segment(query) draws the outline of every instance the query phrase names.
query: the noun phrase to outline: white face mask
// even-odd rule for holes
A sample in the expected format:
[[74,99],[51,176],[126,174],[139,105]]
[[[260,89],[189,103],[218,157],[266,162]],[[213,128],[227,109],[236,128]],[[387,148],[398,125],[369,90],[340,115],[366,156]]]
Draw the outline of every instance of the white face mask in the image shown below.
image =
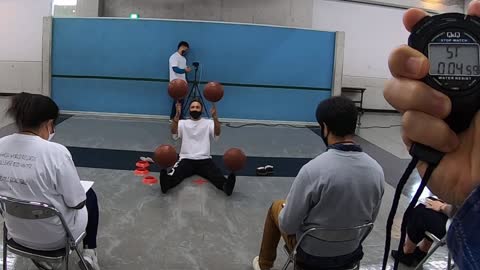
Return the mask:
[[53,138],[55,134],[55,132],[51,133],[49,135],[48,141],[51,141]]
[[51,141],[53,138],[55,134],[55,130],[56,129],[52,128],[53,132],[51,133],[49,133],[48,141]]

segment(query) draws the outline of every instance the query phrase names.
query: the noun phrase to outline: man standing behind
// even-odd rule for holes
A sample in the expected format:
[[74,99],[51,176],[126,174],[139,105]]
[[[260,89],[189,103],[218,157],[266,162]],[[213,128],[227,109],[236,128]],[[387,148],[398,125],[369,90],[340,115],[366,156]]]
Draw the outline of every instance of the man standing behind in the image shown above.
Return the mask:
[[[181,41],[178,45],[177,50],[169,59],[169,73],[170,81],[177,79],[181,79],[186,81],[186,73],[189,73],[191,70],[191,68],[187,66],[187,61],[185,57],[188,52],[189,48],[189,44],[185,41]],[[176,102],[174,99],[173,101],[170,118],[171,121],[175,117],[176,111]],[[183,100],[180,100],[180,103],[183,104]],[[179,117],[183,118],[183,114]]]

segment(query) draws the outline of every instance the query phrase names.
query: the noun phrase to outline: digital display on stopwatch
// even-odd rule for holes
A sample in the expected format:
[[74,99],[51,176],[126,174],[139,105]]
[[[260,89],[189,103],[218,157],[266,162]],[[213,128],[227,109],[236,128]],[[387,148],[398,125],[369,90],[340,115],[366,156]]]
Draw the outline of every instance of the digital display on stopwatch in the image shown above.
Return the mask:
[[456,76],[466,77],[464,76],[480,76],[480,46],[474,43],[456,44],[430,43],[429,46],[429,59],[431,59],[430,66],[430,75],[441,76],[455,76],[455,79],[463,79]]

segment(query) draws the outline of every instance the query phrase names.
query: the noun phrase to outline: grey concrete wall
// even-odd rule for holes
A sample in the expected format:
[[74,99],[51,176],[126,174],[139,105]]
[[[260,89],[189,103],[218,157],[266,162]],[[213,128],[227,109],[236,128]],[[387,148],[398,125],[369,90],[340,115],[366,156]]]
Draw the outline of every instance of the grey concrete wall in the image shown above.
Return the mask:
[[[51,12],[52,4],[51,0],[0,0],[0,39],[2,42],[0,44],[0,93],[15,93],[25,91],[35,93],[42,93],[42,21],[44,16],[50,16]],[[0,106],[4,106],[4,101]],[[9,27],[1,27],[5,25]]]
[[57,17],[74,17],[76,12],[76,6],[67,6],[55,5],[54,8],[53,14]]
[[459,12],[463,11],[464,5],[464,0],[439,0],[435,1],[427,0],[346,0],[344,1],[360,2],[377,4],[381,5],[385,5],[401,7],[407,8],[412,7],[416,7],[425,9],[430,10],[436,12]]
[[[285,26],[302,27],[308,28],[312,26],[312,15],[313,0],[194,0],[102,0],[103,2],[99,7],[103,10],[102,14],[106,17],[127,17],[132,13],[137,13],[143,18],[187,19],[192,20],[222,21],[248,23],[265,24]],[[325,1],[348,1],[401,7],[405,8],[412,7],[417,7],[439,12],[455,11],[461,13],[464,9],[464,0],[440,0],[434,3],[426,0],[322,0]],[[95,2],[99,0],[79,0],[81,3],[86,1]]]
[[101,11],[100,7],[103,3],[99,0],[77,0],[76,12],[76,16],[79,17],[97,17],[101,15],[100,11]]
[[304,27],[310,28],[312,24],[312,10],[313,0],[235,0],[104,0],[103,11],[103,16],[108,17],[127,17],[132,13],[137,13],[143,18],[156,18],[179,19],[219,21],[264,24],[287,26]]

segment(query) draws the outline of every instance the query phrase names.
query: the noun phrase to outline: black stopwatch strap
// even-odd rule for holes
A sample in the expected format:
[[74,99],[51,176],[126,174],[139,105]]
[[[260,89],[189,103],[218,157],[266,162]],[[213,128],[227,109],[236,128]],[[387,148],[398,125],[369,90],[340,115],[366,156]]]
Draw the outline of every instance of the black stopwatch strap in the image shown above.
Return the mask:
[[[407,225],[411,214],[418,201],[426,186],[432,174],[435,167],[434,165],[429,165],[423,177],[420,185],[404,214],[402,219],[401,230],[400,243],[399,241],[398,252],[402,251],[406,240],[407,229]],[[395,260],[393,270],[397,270],[399,265],[399,260],[398,256]]]
[[394,197],[390,212],[387,221],[386,228],[386,232],[385,247],[383,261],[382,270],[386,270],[389,255],[390,251],[391,239],[391,233],[395,216],[403,189],[409,177],[415,168],[418,162],[418,158],[414,156],[408,166],[401,178],[397,186]]
[[[385,270],[387,265],[390,251],[391,237],[391,232],[396,211],[398,207],[402,191],[409,177],[420,160],[428,163],[429,165],[425,174],[422,180],[422,182],[403,217],[402,224],[402,233],[399,247],[399,251],[401,251],[405,242],[406,232],[406,226],[409,214],[417,202],[419,197],[423,191],[433,171],[440,162],[444,155],[445,154],[430,147],[420,144],[415,144],[410,148],[410,153],[413,157],[398,184],[396,188],[391,210],[387,222],[387,226],[385,247],[382,270]],[[396,270],[398,266],[398,262],[396,259],[394,267],[394,270]]]
[[429,164],[430,165],[436,166],[438,165],[445,154],[428,146],[421,144],[416,143],[414,144],[413,144],[409,152],[410,152],[411,156],[417,158],[421,161],[423,161]]

